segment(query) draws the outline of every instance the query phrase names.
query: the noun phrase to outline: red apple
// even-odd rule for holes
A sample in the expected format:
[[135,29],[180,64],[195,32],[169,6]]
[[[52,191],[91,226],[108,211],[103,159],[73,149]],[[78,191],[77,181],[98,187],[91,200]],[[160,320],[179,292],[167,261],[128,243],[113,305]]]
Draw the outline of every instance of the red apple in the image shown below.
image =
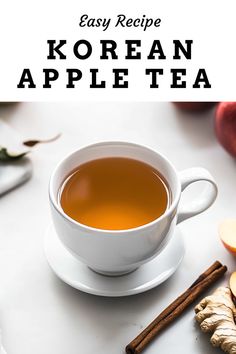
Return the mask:
[[217,102],[173,102],[176,106],[182,110],[194,112],[201,112],[209,109],[213,107],[216,103]]
[[218,106],[216,111],[215,120],[215,127],[216,135],[218,139],[221,144],[232,156],[236,157],[236,102],[221,102]]

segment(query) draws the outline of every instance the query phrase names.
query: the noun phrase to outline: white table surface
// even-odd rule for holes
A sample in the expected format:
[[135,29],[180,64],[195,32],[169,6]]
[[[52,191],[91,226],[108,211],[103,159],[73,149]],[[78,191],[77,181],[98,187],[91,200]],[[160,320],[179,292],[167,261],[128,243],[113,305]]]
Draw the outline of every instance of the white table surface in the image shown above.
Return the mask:
[[[232,272],[236,267],[235,259],[225,251],[218,238],[217,229],[220,220],[229,217],[236,217],[235,161],[219,146],[214,135],[213,124],[213,110],[201,116],[194,116],[180,112],[170,103],[30,103],[23,103],[8,107],[0,107],[0,116],[26,138],[30,138],[62,132],[62,137],[54,143],[37,147],[31,155],[34,168],[34,175],[30,181],[0,199],[0,326],[3,332],[3,342],[8,354],[115,354],[124,353],[125,345],[165,307],[193,282],[195,278],[216,259],[226,263]],[[64,155],[81,146],[103,140],[124,140],[144,144],[165,154],[179,170],[189,167],[200,166],[208,168],[214,176],[219,186],[219,196],[213,207],[203,214],[181,224],[186,244],[186,254],[180,267],[173,277],[157,288],[142,294],[123,298],[106,298],[85,294],[70,287],[58,279],[51,271],[44,256],[43,245],[45,230],[50,222],[50,216],[47,191],[49,177],[55,165]],[[210,344],[208,335],[201,333],[195,324],[193,306],[171,326],[147,349],[146,353],[218,353]],[[198,188],[189,188],[184,199],[189,199],[198,193]],[[226,284],[225,279],[218,284]]]

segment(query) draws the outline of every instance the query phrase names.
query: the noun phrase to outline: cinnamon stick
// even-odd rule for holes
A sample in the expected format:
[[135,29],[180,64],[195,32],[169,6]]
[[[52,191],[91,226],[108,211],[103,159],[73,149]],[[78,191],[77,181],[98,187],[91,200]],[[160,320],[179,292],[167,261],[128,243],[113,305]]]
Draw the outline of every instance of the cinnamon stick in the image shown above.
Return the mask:
[[190,287],[191,288],[193,287],[198,283],[204,279],[215,270],[221,267],[223,265],[218,261],[216,261],[204,272],[194,281]]
[[201,274],[191,286],[168,306],[165,310],[160,313],[157,318],[152,321],[126,348],[130,347],[134,348],[138,346],[138,345],[146,336],[152,329],[155,326],[164,318],[170,314],[177,306],[183,302],[190,293],[190,288],[191,288],[202,280],[204,279],[215,270],[223,265],[218,261],[216,261],[205,271]]
[[134,340],[127,345],[126,350],[126,354],[137,354],[141,353],[144,348],[155,338],[157,334],[169,324],[177,318],[190,304],[196,300],[196,298],[225,273],[228,267],[222,265],[220,262],[216,261],[203,273],[199,276],[195,282],[182,294],[163,311],[155,320],[151,322],[149,326],[142,331]]

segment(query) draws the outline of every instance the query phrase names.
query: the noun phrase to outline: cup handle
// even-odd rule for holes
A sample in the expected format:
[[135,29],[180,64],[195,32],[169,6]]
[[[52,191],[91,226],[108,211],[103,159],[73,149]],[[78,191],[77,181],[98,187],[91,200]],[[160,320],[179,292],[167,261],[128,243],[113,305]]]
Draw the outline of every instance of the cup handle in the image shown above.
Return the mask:
[[179,177],[181,182],[181,192],[185,190],[186,187],[195,182],[200,181],[204,181],[208,182],[206,187],[200,195],[195,200],[184,206],[181,206],[177,214],[177,224],[193,216],[200,214],[211,206],[217,197],[218,189],[215,181],[211,174],[205,169],[196,167],[197,168],[192,168],[184,170],[179,173]]

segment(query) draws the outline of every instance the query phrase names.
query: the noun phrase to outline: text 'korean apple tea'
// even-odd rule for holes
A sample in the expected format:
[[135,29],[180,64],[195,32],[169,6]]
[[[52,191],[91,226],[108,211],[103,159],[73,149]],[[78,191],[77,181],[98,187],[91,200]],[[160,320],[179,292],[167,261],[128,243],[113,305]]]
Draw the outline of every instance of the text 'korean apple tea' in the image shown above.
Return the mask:
[[158,171],[152,166],[140,161],[128,158],[120,157],[110,157],[93,160],[82,164],[72,171],[70,175],[66,178],[59,191],[59,201],[64,212],[71,218],[80,223],[94,228],[106,230],[123,230],[138,227],[146,224],[158,218],[166,211],[170,204],[171,200],[171,193],[167,183]]

